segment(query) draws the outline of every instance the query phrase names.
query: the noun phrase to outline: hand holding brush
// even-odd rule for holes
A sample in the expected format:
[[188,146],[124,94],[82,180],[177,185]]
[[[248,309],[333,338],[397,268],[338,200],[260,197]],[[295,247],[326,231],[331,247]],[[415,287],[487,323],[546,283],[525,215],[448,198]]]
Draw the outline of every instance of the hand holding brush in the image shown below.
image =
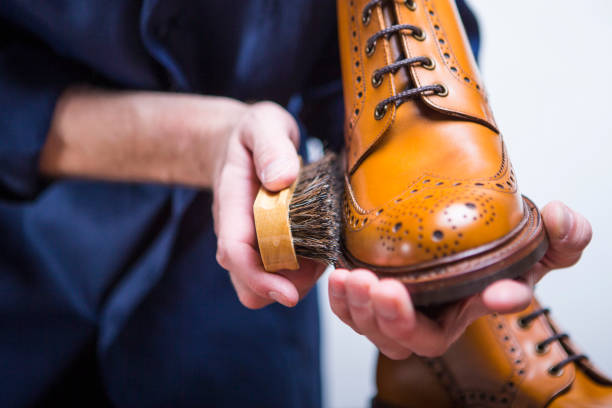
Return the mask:
[[300,162],[296,150],[299,140],[299,129],[292,116],[278,105],[268,102],[263,102],[240,106],[226,135],[222,140],[224,146],[211,156],[215,161],[213,214],[217,239],[217,261],[227,271],[241,303],[252,310],[277,302],[292,308],[312,288],[325,268],[324,264],[306,259],[300,259],[300,270],[271,273],[264,271],[258,248],[253,217],[253,204],[259,188],[263,185],[269,191],[279,191],[291,185],[299,174]]

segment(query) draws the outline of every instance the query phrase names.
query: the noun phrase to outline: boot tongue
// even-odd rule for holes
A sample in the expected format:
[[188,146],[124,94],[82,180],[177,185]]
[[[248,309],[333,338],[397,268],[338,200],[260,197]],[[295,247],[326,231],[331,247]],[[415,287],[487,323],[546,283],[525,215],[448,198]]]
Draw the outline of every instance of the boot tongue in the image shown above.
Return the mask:
[[421,28],[425,34],[425,40],[419,40],[409,34],[395,35],[396,40],[391,41],[395,52],[408,58],[424,56],[434,60],[436,68],[429,70],[417,65],[401,71],[408,71],[410,87],[420,87],[430,85],[442,85],[448,89],[448,95],[426,94],[420,96],[426,105],[444,114],[480,123],[498,132],[469,42],[454,2],[450,0],[423,0],[416,3],[415,9],[408,7],[406,2],[395,1],[387,3],[393,9],[392,13],[386,13],[393,24],[410,24]]

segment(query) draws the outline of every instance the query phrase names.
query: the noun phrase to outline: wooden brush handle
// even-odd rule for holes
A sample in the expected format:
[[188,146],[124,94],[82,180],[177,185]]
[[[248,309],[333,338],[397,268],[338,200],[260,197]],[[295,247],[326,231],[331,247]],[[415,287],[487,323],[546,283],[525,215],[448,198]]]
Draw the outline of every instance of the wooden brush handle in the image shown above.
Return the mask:
[[289,212],[289,207],[298,179],[289,187],[276,193],[272,193],[261,187],[256,197],[253,208],[256,231],[260,253],[265,271],[272,272],[283,270],[296,270],[300,268],[295,251],[290,227]]

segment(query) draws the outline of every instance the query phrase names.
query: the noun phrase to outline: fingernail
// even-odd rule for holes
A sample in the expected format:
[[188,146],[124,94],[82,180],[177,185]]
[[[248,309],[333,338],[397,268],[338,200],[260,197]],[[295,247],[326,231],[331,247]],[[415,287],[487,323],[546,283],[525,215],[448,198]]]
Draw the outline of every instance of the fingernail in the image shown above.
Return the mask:
[[379,305],[379,306],[376,310],[376,311],[380,317],[386,320],[393,320],[397,319],[398,315],[397,305],[393,302],[386,304],[386,302],[384,303]]
[[264,168],[261,175],[261,181],[264,183],[269,183],[274,181],[286,175],[287,171],[291,169],[292,163],[288,159],[281,158],[274,161]]
[[564,205],[557,206],[556,216],[559,227],[558,234],[558,238],[562,240],[567,237],[570,232],[572,226],[573,220],[573,216],[569,208]]
[[286,306],[287,304],[286,299],[278,292],[274,291],[270,291],[268,294],[269,298],[270,298],[276,302],[277,302]]

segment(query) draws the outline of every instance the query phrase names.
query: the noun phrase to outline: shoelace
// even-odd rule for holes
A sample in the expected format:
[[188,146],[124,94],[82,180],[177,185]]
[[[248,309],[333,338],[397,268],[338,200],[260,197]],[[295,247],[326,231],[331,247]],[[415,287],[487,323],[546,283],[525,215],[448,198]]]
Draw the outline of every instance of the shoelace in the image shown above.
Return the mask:
[[[443,85],[437,84],[412,88],[402,91],[383,100],[377,104],[374,113],[375,119],[379,120],[384,117],[388,109],[388,104],[395,103],[396,107],[400,105],[407,100],[423,94],[435,94],[440,96],[444,96],[448,95],[448,89]],[[433,59],[423,56],[418,57],[401,59],[397,61],[374,71],[372,78],[372,86],[377,87],[382,84],[384,75],[389,73],[393,74],[403,67],[408,67],[417,65],[430,70],[435,69],[435,63]],[[425,31],[419,27],[409,24],[396,24],[378,31],[368,39],[366,43],[365,52],[368,57],[374,54],[377,41],[383,37],[387,39],[392,35],[407,30],[409,30],[413,38],[420,41],[425,40]],[[379,6],[383,3],[390,0],[370,0],[364,7],[362,14],[362,23],[365,25],[369,24],[374,7]],[[416,8],[416,3],[412,0],[405,0],[404,4],[413,12]]]
[[[549,368],[548,371],[551,375],[557,376],[562,374],[563,368],[569,364],[575,361],[586,359],[588,360],[587,356],[583,354],[574,354]],[[547,315],[550,313],[550,309],[546,308],[541,308],[527,315],[519,317],[518,321],[518,325],[523,328],[527,328],[532,321],[543,315]],[[536,345],[536,352],[539,354],[543,354],[548,350],[548,346],[554,342],[569,338],[568,333],[558,333],[542,341]]]

